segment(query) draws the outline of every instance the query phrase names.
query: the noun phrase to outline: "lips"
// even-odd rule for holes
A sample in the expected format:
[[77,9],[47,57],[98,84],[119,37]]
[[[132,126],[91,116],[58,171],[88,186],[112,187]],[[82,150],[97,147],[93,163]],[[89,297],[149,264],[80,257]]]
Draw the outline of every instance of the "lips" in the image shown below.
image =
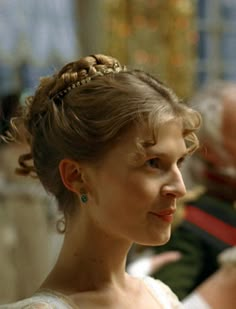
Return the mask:
[[173,215],[176,209],[174,208],[167,208],[169,209],[165,209],[161,211],[158,211],[157,214],[158,216],[169,215]]
[[171,223],[173,220],[174,214],[176,209],[174,208],[167,208],[169,209],[165,209],[161,211],[155,212],[151,212],[149,213],[161,219],[166,222]]

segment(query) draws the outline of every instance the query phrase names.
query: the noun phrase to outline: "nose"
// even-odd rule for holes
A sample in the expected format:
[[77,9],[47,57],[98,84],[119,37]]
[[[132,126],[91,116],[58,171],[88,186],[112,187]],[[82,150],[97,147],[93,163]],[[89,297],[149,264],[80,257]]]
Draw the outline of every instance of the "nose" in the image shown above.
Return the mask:
[[162,193],[164,196],[168,196],[172,197],[177,198],[183,197],[186,193],[186,188],[183,179],[182,175],[178,167],[176,167],[169,171],[169,172],[167,180],[163,186],[162,187]]

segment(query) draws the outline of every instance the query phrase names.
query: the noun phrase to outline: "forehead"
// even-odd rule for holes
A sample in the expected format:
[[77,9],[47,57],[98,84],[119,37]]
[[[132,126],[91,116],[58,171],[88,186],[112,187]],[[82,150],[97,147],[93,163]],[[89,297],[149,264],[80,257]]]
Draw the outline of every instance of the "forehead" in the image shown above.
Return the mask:
[[118,142],[114,147],[120,155],[125,154],[129,154],[132,156],[150,153],[155,152],[164,155],[168,155],[170,152],[178,155],[186,152],[186,147],[183,134],[183,128],[181,120],[172,120],[162,124],[154,133],[147,125],[135,126],[133,127],[120,138]]

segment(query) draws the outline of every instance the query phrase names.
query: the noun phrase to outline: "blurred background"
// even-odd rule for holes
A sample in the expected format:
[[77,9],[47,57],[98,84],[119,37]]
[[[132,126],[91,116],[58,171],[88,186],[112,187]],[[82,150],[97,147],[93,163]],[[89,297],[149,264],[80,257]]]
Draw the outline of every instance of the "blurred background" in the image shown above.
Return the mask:
[[[110,54],[128,66],[144,69],[154,74],[171,86],[182,99],[187,100],[204,85],[217,80],[235,82],[236,75],[236,1],[228,0],[104,0],[0,0],[0,130],[1,134],[7,130],[10,117],[14,116],[18,106],[23,104],[26,96],[32,94],[41,76],[53,73],[65,63],[89,54],[100,53]],[[56,221],[58,216],[54,200],[46,195],[40,185],[36,180],[16,176],[14,172],[18,157],[25,149],[24,145],[2,144],[0,146],[0,304],[17,300],[29,296],[40,284],[55,260],[62,238],[56,231]]]

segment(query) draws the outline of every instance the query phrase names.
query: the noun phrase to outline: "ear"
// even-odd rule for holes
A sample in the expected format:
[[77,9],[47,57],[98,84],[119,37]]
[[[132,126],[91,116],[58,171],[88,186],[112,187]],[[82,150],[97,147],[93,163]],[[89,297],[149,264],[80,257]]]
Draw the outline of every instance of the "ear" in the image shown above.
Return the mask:
[[78,162],[74,161],[70,159],[64,159],[60,161],[59,166],[60,175],[63,183],[66,188],[71,191],[77,194],[78,196],[81,187],[83,183],[81,171],[81,169],[79,166]]

